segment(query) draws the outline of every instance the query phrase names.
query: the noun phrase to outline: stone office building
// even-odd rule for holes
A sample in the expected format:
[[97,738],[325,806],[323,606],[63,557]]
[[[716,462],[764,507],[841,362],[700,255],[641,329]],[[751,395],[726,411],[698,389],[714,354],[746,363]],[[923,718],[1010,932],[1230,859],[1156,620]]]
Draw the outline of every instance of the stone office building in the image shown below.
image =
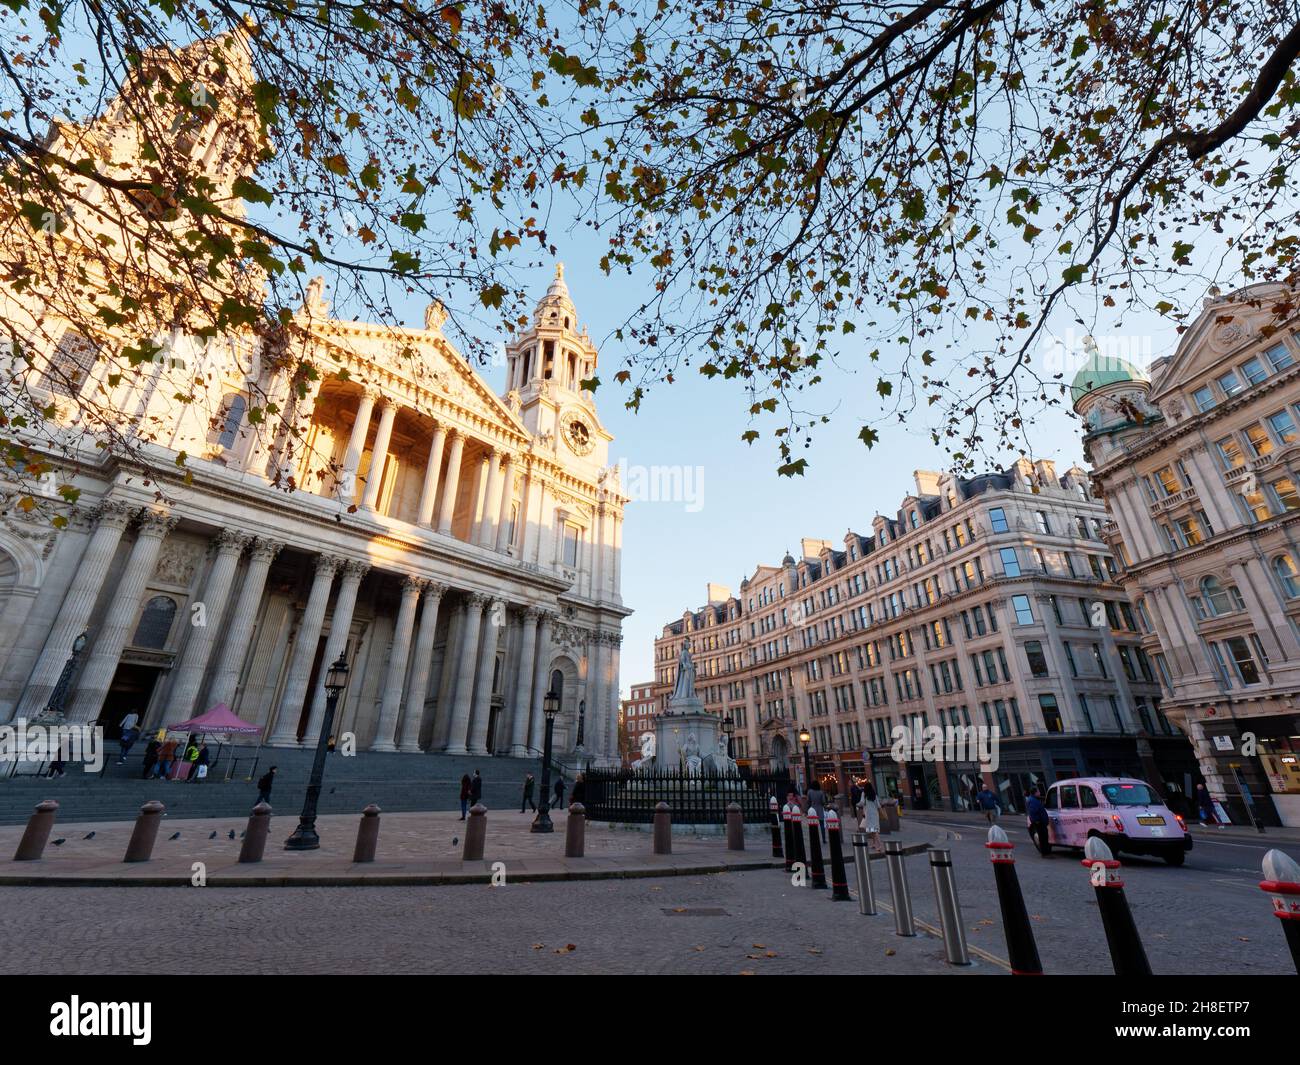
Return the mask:
[[[323,671],[342,654],[352,672],[338,711],[336,734],[353,733],[361,750],[525,755],[543,746],[542,696],[553,688],[562,698],[554,735],[558,751],[581,750],[598,763],[616,764],[621,603],[622,496],[606,432],[582,380],[594,376],[597,358],[559,269],[526,328],[508,345],[505,387],[498,395],[443,336],[444,310],[435,302],[414,329],[332,318],[318,279],[288,330],[317,374],[297,398],[279,363],[250,335],[201,344],[178,328],[158,341],[165,356],[118,383],[52,308],[7,299],[0,311],[36,357],[5,367],[53,412],[70,450],[49,456],[81,494],[74,507],[50,498],[28,514],[13,506],[19,486],[0,485],[0,722],[40,714],[72,661],[64,708],[69,721],[115,725],[134,709],[148,727],[184,720],[220,702],[259,726],[273,746],[314,745],[324,710]],[[102,452],[77,427],[79,398],[107,393],[127,424],[154,428],[127,451]],[[125,151],[110,111],[75,134],[111,154]],[[258,430],[246,417],[254,394],[275,399],[284,416],[278,432]],[[184,408],[168,401],[180,381],[208,381],[211,394]]]
[[1088,491],[1086,471],[1074,467],[1058,478],[1052,462],[1022,460],[1004,472],[969,479],[919,470],[915,489],[892,516],[876,515],[869,532],[848,532],[841,542],[803,540],[799,557],[787,554],[779,566],[760,565],[735,594],[711,584],[708,604],[666,625],[655,649],[657,699],[672,691],[681,640],[690,638],[699,691],[707,706],[734,719],[737,761],[761,770],[803,766],[799,729],[808,728],[814,772],[829,789],[844,791],[850,778],[873,777],[881,794],[898,794],[922,807],[964,809],[983,775],[974,763],[895,762],[890,755],[895,726],[986,726],[1000,729],[999,767],[988,776],[1007,806],[1021,809],[1027,788],[1077,774],[1131,774],[1182,790],[1192,786],[1195,766],[1189,747],[1163,714],[1160,689],[1133,612],[1116,581],[1116,565],[1100,533],[1106,510]]
[[1145,645],[1166,687],[1165,713],[1189,734],[1209,789],[1235,821],[1248,823],[1253,811],[1266,824],[1300,825],[1300,429],[1300,345],[1294,292],[1269,284],[1209,298],[1172,355],[1153,362],[1149,376],[1118,360],[1094,359],[1074,379],[1074,406],[1086,422],[1085,445],[1096,485],[1113,519],[1106,537],[1123,564],[1118,578],[1136,607]]

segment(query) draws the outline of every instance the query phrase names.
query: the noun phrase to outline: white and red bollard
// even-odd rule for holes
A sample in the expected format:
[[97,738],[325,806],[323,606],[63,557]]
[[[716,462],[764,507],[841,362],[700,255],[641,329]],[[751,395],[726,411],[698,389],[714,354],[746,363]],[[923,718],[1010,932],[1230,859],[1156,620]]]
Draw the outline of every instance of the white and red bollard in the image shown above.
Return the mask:
[[1119,976],[1151,976],[1151,970],[1123,890],[1123,881],[1119,874],[1120,863],[1114,859],[1110,849],[1102,839],[1094,836],[1086,840],[1083,866],[1090,870],[1115,974]]
[[1284,934],[1298,973],[1300,973],[1300,866],[1288,855],[1278,849],[1270,849],[1263,859],[1263,871],[1266,878],[1258,887],[1270,895],[1275,915],[1282,923]]

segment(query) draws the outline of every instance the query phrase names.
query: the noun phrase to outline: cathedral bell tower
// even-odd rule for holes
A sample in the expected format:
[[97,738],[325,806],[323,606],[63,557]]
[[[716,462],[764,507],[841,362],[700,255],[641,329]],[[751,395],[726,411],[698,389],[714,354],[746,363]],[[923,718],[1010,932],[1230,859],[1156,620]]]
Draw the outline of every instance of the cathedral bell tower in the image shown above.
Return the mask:
[[506,403],[537,441],[539,449],[554,453],[562,462],[586,471],[603,469],[609,463],[608,448],[611,437],[599,422],[592,393],[581,383],[596,376],[598,353],[585,328],[579,329],[576,309],[564,279],[564,264],[557,264],[554,280],[534,309],[532,322],[514,343],[507,346]]

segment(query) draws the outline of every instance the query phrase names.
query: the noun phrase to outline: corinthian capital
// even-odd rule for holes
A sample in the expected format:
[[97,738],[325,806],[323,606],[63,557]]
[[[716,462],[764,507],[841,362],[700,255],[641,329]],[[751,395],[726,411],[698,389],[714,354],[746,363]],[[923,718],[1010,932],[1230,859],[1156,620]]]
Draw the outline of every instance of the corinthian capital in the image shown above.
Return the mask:
[[348,560],[342,565],[343,577],[344,580],[352,579],[359,582],[370,570],[370,563],[359,560]]
[[237,530],[221,528],[213,538],[212,544],[217,553],[228,553],[240,554],[252,539],[250,536]]
[[259,537],[255,542],[251,552],[251,557],[254,561],[263,562],[271,562],[286,545],[282,543],[267,540]]
[[93,517],[97,526],[102,526],[123,529],[129,524],[133,511],[127,504],[116,500],[104,500],[93,510]]
[[145,508],[140,512],[139,521],[139,535],[144,536],[155,536],[161,539],[176,526],[178,520],[175,516],[150,508]]

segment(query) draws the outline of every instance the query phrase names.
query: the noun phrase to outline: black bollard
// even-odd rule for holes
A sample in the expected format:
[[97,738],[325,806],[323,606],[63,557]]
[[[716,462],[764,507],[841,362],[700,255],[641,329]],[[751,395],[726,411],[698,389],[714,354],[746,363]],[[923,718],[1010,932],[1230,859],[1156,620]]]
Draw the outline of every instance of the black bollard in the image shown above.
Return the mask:
[[816,810],[810,807],[806,816],[806,821],[808,829],[808,848],[810,859],[811,878],[810,882],[813,889],[827,889],[827,884],[821,847],[820,832],[820,822]]
[[1094,836],[1086,841],[1083,865],[1090,870],[1115,974],[1121,976],[1151,976],[1151,970],[1123,890],[1123,882],[1118,873],[1120,866],[1103,840]]
[[769,808],[771,823],[772,857],[777,858],[783,857],[783,851],[781,835],[781,821],[778,815],[778,803],[775,796],[770,796],[769,801]]
[[1285,938],[1298,973],[1300,973],[1300,866],[1281,850],[1273,849],[1267,852],[1263,860],[1263,871],[1266,879],[1258,886],[1270,895],[1275,915],[1282,923]]
[[790,873],[795,859],[795,849],[792,834],[792,805],[787,802],[782,808],[781,812],[784,841],[784,856],[785,872]]
[[828,810],[826,817],[826,824],[831,860],[831,884],[833,901],[852,901],[847,886],[847,876],[842,847],[841,824],[837,813],[833,810]]
[[1042,975],[1043,971],[1031,925],[1015,867],[1014,846],[1000,827],[994,826],[989,829],[987,843],[993,868],[1011,968],[1013,975]]

